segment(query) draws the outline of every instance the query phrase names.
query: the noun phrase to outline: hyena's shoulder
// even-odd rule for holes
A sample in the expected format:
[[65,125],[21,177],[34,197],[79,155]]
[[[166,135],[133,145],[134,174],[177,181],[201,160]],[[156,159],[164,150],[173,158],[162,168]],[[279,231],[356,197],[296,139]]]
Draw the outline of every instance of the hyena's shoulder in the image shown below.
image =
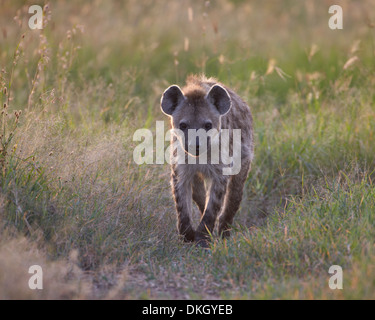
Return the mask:
[[237,128],[248,131],[252,132],[253,128],[253,120],[250,108],[248,104],[235,92],[230,88],[224,86],[230,95],[232,104],[230,112],[223,116],[223,125],[227,122],[229,127],[233,128]]

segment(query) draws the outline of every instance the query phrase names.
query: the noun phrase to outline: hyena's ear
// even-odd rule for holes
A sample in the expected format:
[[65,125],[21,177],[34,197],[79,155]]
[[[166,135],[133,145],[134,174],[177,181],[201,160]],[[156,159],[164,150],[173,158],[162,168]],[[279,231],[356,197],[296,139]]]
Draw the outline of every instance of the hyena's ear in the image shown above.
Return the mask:
[[172,85],[164,91],[163,95],[161,99],[161,109],[166,115],[171,116],[175,110],[178,105],[184,100],[185,100],[185,97],[181,90],[179,86],[175,85]]
[[231,106],[231,99],[226,89],[219,85],[213,85],[207,94],[207,100],[215,106],[221,115],[225,114],[230,110]]

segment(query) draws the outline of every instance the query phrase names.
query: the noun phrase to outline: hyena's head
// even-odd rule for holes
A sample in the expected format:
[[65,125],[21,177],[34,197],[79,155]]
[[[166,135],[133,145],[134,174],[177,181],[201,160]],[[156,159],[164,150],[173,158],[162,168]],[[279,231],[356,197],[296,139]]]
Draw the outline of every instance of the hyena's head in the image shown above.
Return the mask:
[[[172,128],[181,130],[184,139],[181,143],[185,151],[191,155],[196,156],[203,152],[202,145],[206,146],[207,151],[210,147],[210,133],[216,132],[220,132],[221,126],[221,117],[229,112],[231,105],[231,99],[226,89],[221,86],[216,84],[211,87],[208,92],[204,91],[200,86],[188,86],[182,91],[179,86],[173,85],[166,89],[161,99],[161,108],[163,112],[171,118]],[[203,144],[201,133],[206,133],[207,141]]]

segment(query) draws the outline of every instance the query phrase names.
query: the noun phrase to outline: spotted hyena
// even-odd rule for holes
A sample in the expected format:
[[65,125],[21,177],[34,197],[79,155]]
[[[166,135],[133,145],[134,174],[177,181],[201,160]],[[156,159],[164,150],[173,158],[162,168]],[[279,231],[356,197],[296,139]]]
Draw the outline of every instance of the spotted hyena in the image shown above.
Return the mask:
[[[249,106],[232,90],[219,83],[215,79],[202,76],[190,76],[187,80],[186,86],[181,89],[177,85],[173,85],[166,89],[161,100],[161,110],[171,118],[172,129],[179,129],[172,140],[173,157],[180,147],[185,161],[174,161],[171,166],[171,181],[173,194],[176,206],[178,222],[177,227],[185,241],[195,241],[202,246],[208,246],[209,236],[213,231],[217,217],[219,215],[218,232],[223,237],[228,237],[233,219],[239,208],[242,198],[244,185],[248,175],[253,157],[253,121]],[[220,143],[223,138],[223,131],[229,132],[228,148],[233,160],[237,154],[240,163],[239,169],[234,171],[234,174],[223,174],[223,169],[235,165],[231,163],[224,164],[221,158],[221,151],[224,147]],[[197,205],[201,215],[200,224],[195,232],[191,223],[192,198]],[[214,143],[220,145],[220,162],[213,163],[210,158]],[[194,136],[190,138],[190,133],[195,131],[218,132],[216,139],[209,135],[202,139]],[[189,161],[189,158],[199,158],[204,152],[208,161],[202,165],[199,161]],[[234,141],[233,131],[240,132],[239,140]],[[233,148],[236,142],[240,149]],[[200,151],[204,141],[205,149]]]

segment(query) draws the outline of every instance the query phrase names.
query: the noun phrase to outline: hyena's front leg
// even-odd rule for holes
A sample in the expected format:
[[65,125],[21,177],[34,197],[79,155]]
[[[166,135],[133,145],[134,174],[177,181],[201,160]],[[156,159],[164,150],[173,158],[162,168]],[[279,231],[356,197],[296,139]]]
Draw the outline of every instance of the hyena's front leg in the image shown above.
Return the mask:
[[203,216],[205,208],[206,198],[206,191],[203,178],[200,176],[196,174],[194,177],[192,187],[192,192],[193,192],[192,196],[199,209],[201,216]]
[[177,226],[179,233],[183,236],[185,241],[188,242],[194,241],[195,237],[195,232],[191,225],[190,217],[192,193],[191,182],[185,181],[179,181],[177,173],[175,169],[176,168],[172,168],[172,190],[177,212]]
[[231,176],[230,180],[228,184],[228,192],[227,192],[224,206],[224,210],[219,218],[219,226],[218,230],[219,234],[224,238],[228,238],[230,235],[230,226],[233,222],[233,219],[239,208],[242,200],[244,186],[249,172],[251,164],[250,160],[242,160],[241,168],[240,172],[236,176]]
[[196,234],[196,240],[199,245],[203,247],[208,247],[209,239],[209,233],[213,233],[212,232],[214,228],[217,216],[221,209],[223,204],[226,191],[227,181],[227,176],[219,176],[211,183],[209,195],[209,199],[203,216],[197,229]]

